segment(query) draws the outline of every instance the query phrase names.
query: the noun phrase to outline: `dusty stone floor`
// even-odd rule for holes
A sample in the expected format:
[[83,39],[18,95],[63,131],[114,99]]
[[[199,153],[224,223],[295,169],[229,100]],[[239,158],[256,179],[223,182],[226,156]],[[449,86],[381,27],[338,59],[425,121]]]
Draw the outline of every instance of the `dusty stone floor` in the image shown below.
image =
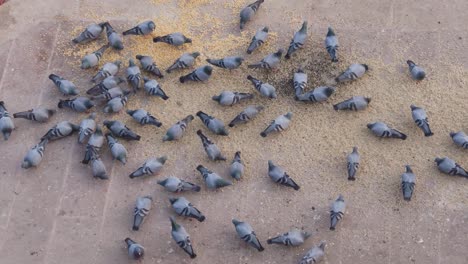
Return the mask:
[[[168,75],[160,82],[171,99],[145,98],[142,93],[136,98],[131,98],[127,108],[144,107],[162,120],[162,128],[140,127],[124,113],[109,116],[99,113],[99,122],[108,119],[121,119],[142,136],[141,142],[123,142],[130,153],[126,166],[112,161],[106,146],[103,150],[103,159],[111,175],[107,182],[93,179],[89,168],[82,164],[83,147],[77,144],[75,136],[48,144],[43,163],[36,169],[24,170],[19,166],[25,154],[51,126],[65,119],[78,123],[86,116],[60,110],[48,124],[37,124],[15,119],[16,128],[9,141],[0,141],[0,263],[68,263],[129,263],[123,239],[128,235],[146,247],[145,263],[297,263],[306,251],[321,240],[327,240],[325,263],[468,263],[468,180],[439,174],[433,161],[436,156],[449,156],[468,168],[468,153],[453,145],[447,133],[460,130],[467,132],[468,36],[466,29],[468,4],[466,0],[439,1],[429,0],[407,1],[341,0],[267,0],[242,35],[238,29],[238,15],[240,8],[250,1],[200,0],[196,1],[156,0],[125,1],[61,0],[25,1],[10,0],[0,8],[0,100],[5,101],[10,113],[26,110],[38,105],[55,107],[61,95],[47,78],[50,73],[57,73],[74,81],[83,94],[95,70],[83,71],[78,67],[81,56],[105,43],[105,38],[86,45],[74,46],[70,40],[86,25],[92,22],[110,21],[119,33],[144,19],[153,19],[157,25],[154,36],[180,31],[194,38],[194,44],[179,49],[153,44],[150,37],[126,37],[124,51],[106,51],[102,63],[119,58],[125,63],[140,52],[152,55],[164,70],[183,52],[199,50],[202,54],[196,65],[203,65],[206,58],[244,53],[254,31],[262,26],[269,25],[271,34],[266,45],[247,58],[247,62],[253,62],[279,47],[285,48],[303,20],[309,20],[310,38],[306,46],[274,73],[247,70],[246,66],[231,72],[215,69],[212,79],[203,84],[180,85],[176,78],[189,70]],[[179,119],[202,110],[228,122],[249,103],[223,108],[209,99],[223,90],[254,92],[246,77],[249,73],[274,84],[280,92],[279,99],[271,101],[256,97],[252,103],[264,105],[266,109],[254,122],[231,129],[229,138],[208,134],[231,160],[237,150],[241,150],[247,169],[244,179],[222,190],[183,194],[208,217],[204,223],[177,218],[190,234],[198,257],[191,261],[172,240],[168,217],[173,214],[167,199],[172,196],[156,184],[157,180],[172,175],[203,185],[201,177],[195,169],[198,164],[203,164],[227,178],[228,162],[215,163],[208,161],[195,132],[203,126],[198,119],[194,120],[182,141],[162,144],[161,139],[167,129]],[[363,79],[351,84],[341,86],[327,103],[312,105],[298,104],[290,97],[292,73],[300,65],[309,73],[309,88],[324,84],[353,62],[367,63],[371,70]],[[293,228],[302,228],[314,234],[303,246],[292,248],[266,245],[266,239]],[[161,175],[131,181],[127,176],[148,157],[166,155],[170,157]],[[231,222],[232,217],[249,222],[267,249],[258,253],[238,239]],[[140,232],[131,231],[132,212],[136,196],[149,194],[154,198],[153,209]],[[407,141],[381,140],[370,135],[364,124],[378,120],[385,121],[408,134]],[[267,159],[271,159],[285,168],[301,187],[299,192],[273,184],[267,176]],[[287,111],[294,112],[291,128],[283,133],[263,139],[258,134],[270,120]],[[356,113],[334,112],[331,105],[355,95],[365,95],[373,98],[369,109]],[[409,107],[412,103],[426,107],[435,136],[426,139],[412,121]],[[411,164],[418,178],[412,202],[403,202],[400,189],[400,176],[406,164]],[[331,65],[322,45],[328,25],[333,26],[340,40],[340,63]],[[346,215],[335,232],[329,231],[329,204],[342,193],[347,201]],[[362,159],[358,180],[347,182],[345,157],[354,145],[359,147]],[[429,78],[417,84],[409,78],[405,62],[409,57],[427,69]]]

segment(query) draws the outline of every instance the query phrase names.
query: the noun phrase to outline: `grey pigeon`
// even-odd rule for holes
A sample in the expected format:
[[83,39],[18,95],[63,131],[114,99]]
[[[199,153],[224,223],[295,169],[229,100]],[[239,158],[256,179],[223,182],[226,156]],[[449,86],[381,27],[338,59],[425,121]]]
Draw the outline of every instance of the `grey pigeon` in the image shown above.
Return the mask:
[[102,32],[103,30],[104,23],[99,23],[101,24],[94,24],[88,25],[84,31],[80,33],[80,35],[72,40],[72,42],[76,44],[80,43],[84,43],[98,38]]
[[307,252],[305,256],[303,257],[299,263],[300,264],[314,264],[320,262],[323,258],[325,254],[324,250],[325,250],[326,243],[323,240],[319,245],[315,246]]
[[343,196],[340,194],[338,198],[332,203],[330,211],[330,220],[331,218],[330,230],[335,230],[337,223],[343,218],[345,211],[346,204],[345,203]]
[[233,184],[231,182],[224,179],[222,177],[215,173],[209,170],[205,167],[201,165],[198,165],[196,169],[199,171],[203,178],[208,189],[215,189],[225,187]]
[[159,120],[145,110],[143,109],[139,109],[135,110],[128,110],[126,111],[128,115],[130,115],[134,120],[142,125],[146,125],[148,124],[153,125],[157,127],[160,127],[162,124]]
[[224,91],[220,94],[212,97],[212,100],[217,101],[220,105],[231,106],[235,104],[239,103],[243,100],[252,99],[254,94],[237,92],[228,91]]
[[346,100],[333,105],[334,110],[353,110],[355,111],[362,110],[366,109],[368,105],[371,101],[371,98],[366,97],[362,96],[354,96]]
[[286,56],[285,54],[285,59],[290,59],[292,54],[298,50],[298,49],[302,48],[305,43],[307,39],[307,25],[308,25],[307,21],[304,21],[299,31],[295,33],[292,40],[291,40]]
[[122,33],[124,36],[127,35],[147,35],[154,31],[154,30],[156,27],[155,23],[152,21],[144,21],[136,26]]
[[170,99],[169,98],[156,80],[152,79],[147,79],[149,78],[144,77],[144,88],[148,95],[160,97],[164,100]]
[[432,136],[434,134],[433,133],[430,128],[428,118],[426,113],[424,109],[420,107],[414,106],[416,105],[412,105],[410,106],[412,113],[412,118],[419,128],[420,127],[426,137]]
[[186,75],[180,77],[179,80],[182,83],[184,83],[188,81],[197,81],[195,82],[201,81],[205,81],[209,79],[212,73],[213,68],[207,64],[196,69],[192,72]]
[[134,231],[138,231],[143,223],[146,217],[149,213],[151,209],[153,200],[151,196],[143,196],[137,198],[133,216],[134,216],[133,224],[132,229]]
[[158,184],[164,187],[167,191],[176,193],[180,192],[189,191],[199,192],[201,190],[200,186],[197,185],[180,179],[176,177],[171,176],[161,181],[157,181]]
[[419,66],[415,64],[412,60],[408,60],[407,63],[409,67],[409,70],[411,75],[414,80],[419,80],[419,81],[424,79],[426,75],[425,71]]
[[263,137],[265,137],[269,134],[273,132],[280,132],[288,128],[292,117],[292,113],[288,111],[288,113],[279,116],[269,124],[269,126],[262,132],[259,134]]
[[468,149],[468,136],[462,131],[458,131],[460,132],[450,132],[450,135],[454,143],[459,146],[465,149]]
[[307,87],[307,79],[308,81],[307,74],[302,70],[304,69],[300,68],[294,73],[293,82],[293,86],[296,97],[304,93],[305,88]]
[[114,49],[121,50],[124,48],[123,42],[121,37],[113,28],[108,21],[104,25],[105,30],[106,28],[106,33],[109,45],[113,47]]
[[95,106],[95,105],[89,98],[85,97],[75,97],[77,98],[66,100],[60,100],[58,104],[58,108],[68,108],[79,113],[85,112]]
[[82,163],[87,164],[88,164],[91,159],[92,155],[96,154],[101,148],[104,143],[104,135],[103,135],[101,127],[97,124],[96,127],[95,132],[91,135],[89,139],[86,147],[85,156],[82,162]]
[[325,46],[327,51],[330,56],[332,62],[338,62],[338,57],[337,53],[339,46],[338,40],[335,34],[335,33],[331,27],[328,27],[328,31],[325,40]]
[[110,89],[98,95],[92,96],[93,100],[98,100],[98,101],[102,100],[106,100],[109,101],[115,98],[120,97],[124,98],[123,97],[128,95],[131,93],[128,91],[124,91],[118,86],[115,87]]
[[234,225],[237,233],[240,238],[251,246],[256,249],[260,252],[264,250],[264,249],[257,237],[253,229],[248,223],[239,221],[240,220],[233,219],[232,222]]
[[109,62],[103,65],[101,69],[93,76],[92,81],[92,82],[96,82],[102,80],[103,80],[110,76],[115,76],[118,72],[120,68],[121,62],[122,61],[116,61],[112,62]]
[[150,56],[136,55],[136,59],[138,59],[139,60],[143,70],[144,70],[151,73],[157,77],[159,78],[163,78],[163,76],[160,70],[157,66],[152,57]]
[[41,140],[48,139],[49,141],[59,139],[64,137],[69,136],[75,131],[79,131],[79,126],[71,123],[67,121],[64,121],[60,122],[50,129],[48,131],[41,139]]
[[63,78],[59,76],[54,74],[50,74],[49,77],[50,81],[51,79],[52,81],[62,94],[66,95],[70,95],[72,96],[77,95],[80,93],[79,92],[74,84],[70,81]]
[[264,1],[265,0],[258,0],[250,4],[241,10],[240,15],[240,30],[243,30],[247,22],[250,21],[257,11],[260,6]]
[[231,56],[229,57],[225,57],[221,59],[207,59],[206,61],[211,64],[217,67],[228,69],[234,69],[239,68],[244,60],[244,58],[237,56]]
[[183,136],[186,129],[189,123],[194,119],[193,115],[188,115],[183,119],[179,121],[175,124],[169,128],[165,135],[163,137],[163,141],[168,141],[179,140]]
[[109,178],[106,168],[104,164],[100,158],[96,153],[94,153],[91,158],[91,165],[93,176],[94,177],[102,180],[106,180]]
[[197,256],[194,252],[189,235],[183,226],[182,226],[175,221],[174,217],[170,217],[171,225],[172,228],[171,233],[172,237],[179,247],[183,249],[193,260]]
[[106,113],[117,113],[121,111],[125,106],[128,100],[128,97],[123,95],[121,97],[117,97],[113,98],[107,102],[106,106],[103,108],[103,112]]
[[184,197],[180,197],[178,198],[169,198],[171,204],[174,210],[178,215],[193,218],[199,221],[199,222],[203,222],[205,220],[205,216],[195,207]]
[[192,39],[188,38],[181,33],[180,32],[177,32],[162,36],[158,36],[152,39],[154,43],[162,42],[170,45],[177,46],[181,46],[186,43],[192,43]]
[[139,141],[141,137],[134,132],[129,129],[126,125],[121,122],[117,120],[111,121],[106,120],[102,122],[112,133],[114,135],[121,138],[128,140],[135,140]]
[[248,68],[255,68],[272,69],[277,68],[280,62],[282,55],[284,51],[283,49],[279,49],[277,52],[273,53],[270,54],[263,58],[260,62],[248,65]]
[[92,113],[86,118],[81,121],[78,136],[78,142],[82,144],[88,138],[95,132],[96,128],[96,123],[95,121],[96,117],[96,113]]
[[229,134],[225,127],[224,123],[220,120],[209,115],[199,110],[196,114],[207,128],[212,132],[217,135],[226,136]]
[[44,107],[37,107],[30,110],[22,112],[14,113],[13,116],[15,118],[23,118],[29,120],[36,121],[42,123],[44,123],[48,121],[56,112],[56,110],[43,108]]
[[128,176],[133,179],[133,178],[140,177],[146,175],[153,175],[159,173],[159,172],[163,167],[167,159],[167,156],[162,156],[158,158],[150,158],[146,160],[144,164],[135,171]]
[[168,73],[169,73],[174,70],[179,69],[183,69],[188,68],[194,65],[195,61],[195,59],[201,54],[198,52],[194,52],[192,53],[185,53],[172,64],[166,71]]
[[411,200],[415,185],[415,175],[409,165],[405,165],[406,171],[401,176],[401,181],[403,196],[405,201],[409,201]]
[[128,248],[128,254],[131,259],[135,260],[139,260],[143,258],[144,256],[144,247],[137,243],[131,239],[126,237],[125,242]]
[[231,177],[239,181],[244,172],[244,165],[240,157],[241,153],[240,151],[237,151],[234,156],[234,158],[230,166],[229,172]]
[[111,152],[113,159],[119,160],[122,164],[126,164],[127,152],[126,148],[120,143],[119,143],[117,139],[115,139],[111,133],[107,133],[106,136],[109,148],[111,151]]
[[87,69],[92,68],[98,66],[99,62],[103,55],[106,50],[108,49],[109,45],[105,45],[93,52],[84,56],[81,61],[81,69]]
[[367,124],[368,129],[370,129],[374,135],[384,138],[395,138],[404,140],[408,137],[407,136],[401,132],[395,129],[391,128],[384,123],[382,122],[374,122],[376,123],[371,123]]
[[133,89],[134,92],[136,93],[137,90],[140,89],[140,85],[142,77],[141,74],[139,67],[134,63],[133,59],[130,59],[128,68],[126,70],[126,77],[128,82]]
[[351,64],[346,70],[337,77],[335,79],[336,82],[339,83],[356,80],[357,79],[362,77],[368,70],[368,66],[365,64]]
[[268,163],[268,176],[275,182],[282,185],[293,188],[296,191],[300,189],[300,187],[284,170],[284,169],[274,164],[273,161],[269,160]]
[[260,29],[259,29],[254,36],[251,41],[247,50],[247,54],[250,54],[259,47],[264,44],[268,36],[269,29],[268,27],[264,27]]
[[309,238],[311,235],[310,233],[296,229],[293,229],[293,230],[275,237],[268,239],[267,242],[269,244],[276,244],[290,246],[298,246],[303,244],[305,240]]
[[103,81],[89,89],[88,89],[86,93],[90,95],[98,95],[103,93],[115,87],[124,81],[124,79],[119,77],[114,76],[110,76],[105,78]]
[[210,160],[215,161],[222,160],[220,161],[225,161],[226,159],[221,153],[220,149],[218,148],[216,144],[212,142],[209,138],[204,135],[201,130],[197,130],[197,134],[200,138],[202,142],[204,149],[208,156]]
[[46,144],[47,146],[48,140],[44,139],[36,145],[28,151],[28,152],[24,158],[21,166],[22,168],[27,169],[32,167],[36,167],[41,163],[45,150]]
[[240,113],[229,123],[229,127],[233,127],[236,125],[246,123],[248,122],[257,116],[264,108],[263,106],[256,106],[252,105],[247,107]]
[[447,157],[443,157],[445,158],[436,158],[435,161],[440,171],[446,174],[454,176],[456,175],[468,178],[468,172],[453,160]]
[[348,180],[353,181],[355,180],[357,171],[359,167],[360,160],[360,156],[358,152],[358,148],[357,147],[353,147],[353,151],[347,156],[347,166],[348,176]]
[[335,91],[336,89],[333,87],[323,86],[319,86],[308,92],[299,95],[294,97],[296,100],[304,102],[323,102],[327,100]]
[[264,83],[261,81],[255,78],[248,74],[247,79],[250,80],[256,90],[263,96],[269,98],[277,98],[276,90],[275,87],[274,87],[268,83]]

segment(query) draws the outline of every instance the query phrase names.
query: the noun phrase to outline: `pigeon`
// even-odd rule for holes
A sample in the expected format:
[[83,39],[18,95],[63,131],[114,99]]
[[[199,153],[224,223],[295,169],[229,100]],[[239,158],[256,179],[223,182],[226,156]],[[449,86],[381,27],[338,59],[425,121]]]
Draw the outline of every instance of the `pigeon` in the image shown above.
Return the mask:
[[89,41],[97,39],[99,37],[103,30],[104,23],[99,23],[101,24],[94,24],[88,25],[84,31],[77,37],[72,40],[72,42],[76,44],[80,43],[84,43]]
[[192,72],[186,75],[180,77],[179,80],[182,83],[184,83],[188,81],[205,81],[209,79],[212,73],[213,68],[207,64],[196,69]]
[[302,48],[305,43],[307,39],[307,28],[308,22],[304,21],[299,31],[295,33],[295,34],[290,44],[286,56],[285,54],[285,59],[290,59],[292,54],[298,50],[300,48]]
[[323,102],[327,100],[335,91],[336,90],[334,87],[324,86],[319,86],[311,91],[295,96],[296,101],[309,102]]
[[327,51],[330,56],[332,62],[338,62],[338,58],[337,51],[339,47],[338,39],[337,38],[335,34],[335,33],[331,27],[328,27],[328,31],[325,40],[325,46]]
[[240,30],[243,30],[247,22],[250,21],[257,11],[260,6],[264,1],[265,0],[257,0],[257,1],[251,4],[250,4],[241,10],[240,15]]
[[362,110],[366,109],[368,105],[371,101],[371,98],[366,97],[362,96],[354,96],[346,100],[333,105],[334,110],[338,111],[339,110],[353,110],[355,111]]
[[269,134],[276,131],[276,132],[280,132],[288,128],[292,117],[292,113],[288,111],[288,113],[279,116],[269,124],[269,126],[262,132],[259,134],[263,137],[265,137]]
[[335,79],[336,82],[339,83],[356,80],[357,79],[362,77],[368,70],[368,66],[365,64],[351,64],[346,70],[337,77]]
[[248,65],[248,68],[252,69],[253,68],[273,69],[278,67],[281,58],[284,51],[283,49],[279,49],[277,52],[273,53],[270,54],[263,58],[260,62]]
[[127,96],[123,96],[123,95],[120,97],[116,97],[108,101],[106,105],[103,109],[103,112],[106,113],[117,113],[121,111],[125,106],[128,100]]
[[268,174],[271,179],[275,182],[285,186],[290,187],[297,191],[298,190],[300,189],[300,186],[296,184],[294,180],[280,167],[275,165],[270,159],[268,162]]
[[106,50],[108,49],[109,45],[105,45],[93,52],[84,56],[81,61],[81,69],[87,69],[92,68],[98,66],[99,62],[103,55]]
[[108,21],[107,23],[104,23],[104,27],[106,30],[107,37],[108,41],[108,44],[117,50],[122,50],[124,47],[123,42],[121,37],[113,28]]
[[259,47],[265,42],[268,36],[269,29],[268,27],[264,27],[260,29],[259,29],[254,36],[251,41],[247,50],[247,54],[250,54]]
[[140,89],[140,85],[142,77],[141,74],[139,67],[134,63],[133,59],[130,59],[129,61],[129,65],[126,71],[126,75],[127,81],[133,89],[134,92],[136,93],[137,90]]
[[139,60],[143,70],[153,74],[154,75],[159,78],[163,78],[163,75],[151,56],[136,55],[136,59],[138,59]]
[[129,129],[126,125],[121,122],[117,120],[111,121],[105,120],[103,123],[112,133],[114,135],[121,138],[128,140],[135,140],[139,141],[141,137],[134,132]]
[[237,233],[239,237],[251,246],[256,249],[260,252],[264,250],[264,249],[257,237],[253,229],[248,223],[239,221],[233,218],[232,222],[234,225]]
[[172,72],[174,70],[179,69],[183,69],[188,68],[194,65],[195,61],[195,59],[201,54],[198,52],[194,52],[192,53],[185,53],[172,64],[166,71],[168,73]]
[[108,133],[105,135],[108,143],[109,148],[111,151],[112,157],[120,162],[125,165],[126,163],[127,151],[124,146],[120,143],[118,141],[111,133]]
[[47,122],[56,112],[56,110],[44,108],[42,107],[38,107],[27,111],[15,113],[13,115],[14,118],[21,118],[38,122],[43,123]]
[[360,160],[360,156],[358,152],[358,148],[357,147],[353,147],[353,151],[347,156],[347,166],[348,176],[348,180],[353,181],[355,180],[357,171],[359,167]]
[[254,94],[237,92],[227,91],[222,91],[220,95],[214,96],[213,95],[212,100],[217,101],[220,105],[229,106],[239,103],[243,100],[252,99]]
[[145,21],[130,29],[121,33],[125,36],[126,35],[147,35],[154,31],[154,30],[156,27],[155,23],[152,21]]
[[80,127],[71,123],[67,121],[64,121],[60,122],[50,129],[48,131],[42,138],[41,136],[41,141],[45,139],[48,139],[49,141],[59,139],[64,137],[69,136],[75,131],[79,131]]
[[241,177],[244,172],[244,165],[240,157],[241,153],[240,151],[237,151],[235,154],[234,158],[230,166],[230,176],[235,179],[239,181]]
[[162,36],[158,36],[154,38],[153,37],[153,42],[156,43],[161,42],[178,47],[183,45],[186,43],[192,43],[192,39],[188,38],[181,33],[180,32],[176,32],[166,35]]
[[85,156],[82,162],[82,163],[87,164],[88,164],[91,159],[92,155],[96,154],[101,148],[104,143],[104,138],[101,127],[97,124],[96,127],[95,131],[90,137],[87,144],[86,149]]
[[170,99],[169,98],[156,80],[152,79],[149,79],[145,77],[143,78],[144,82],[144,86],[145,90],[148,94],[148,95],[160,97],[164,100]]
[[189,123],[194,119],[193,115],[188,115],[183,119],[179,121],[170,128],[169,129],[164,136],[162,140],[164,141],[168,141],[179,140],[183,135]]
[[171,204],[174,210],[178,215],[193,218],[199,221],[199,222],[203,222],[205,220],[205,216],[195,207],[184,197],[180,197],[178,198],[169,198]]
[[158,184],[164,187],[167,191],[171,192],[176,193],[187,191],[199,192],[201,190],[200,186],[194,184],[180,179],[172,176],[160,181],[157,181]]
[[128,115],[130,115],[134,120],[142,125],[146,125],[148,124],[153,125],[157,127],[159,127],[163,124],[160,121],[145,110],[143,109],[139,109],[135,110],[128,110],[126,111]]
[[88,90],[86,93],[90,95],[98,95],[103,93],[115,87],[124,81],[124,79],[119,77],[113,76],[111,75],[103,80],[103,81],[89,89]]
[[126,237],[125,242],[128,248],[128,254],[131,259],[135,260],[139,260],[143,258],[144,254],[144,247],[137,243],[131,239]]
[[[96,82],[100,80],[103,80],[110,76],[115,76],[118,72],[120,68],[121,62],[121,61],[116,60],[118,61],[110,62],[109,62],[103,65],[101,69],[93,76],[92,81],[92,82]],[[114,87],[109,87],[112,88]]]
[[274,99],[277,98],[276,90],[275,87],[274,87],[268,83],[264,83],[261,81],[255,78],[248,74],[247,79],[251,81],[257,91],[259,91],[261,95],[265,97]]
[[424,109],[416,106],[415,105],[411,105],[410,107],[412,112],[412,118],[419,128],[420,127],[426,137],[432,136],[434,134],[433,133],[430,128],[427,115]]
[[281,235],[268,239],[267,242],[269,244],[276,244],[290,246],[299,246],[303,244],[305,240],[309,238],[311,235],[310,233],[296,229],[294,229],[290,231]]
[[183,226],[179,225],[175,220],[174,217],[170,217],[171,224],[172,230],[171,229],[171,234],[174,240],[180,248],[182,248],[193,260],[197,256],[194,252],[189,235]]
[[264,108],[263,106],[256,106],[252,105],[247,107],[240,113],[230,122],[228,126],[230,127],[234,127],[236,125],[246,123],[257,116]]
[[79,92],[76,87],[72,82],[65,79],[55,74],[50,74],[49,77],[50,81],[51,79],[52,81],[62,94],[74,96],[79,94]]
[[96,117],[96,113],[91,113],[88,118],[84,119],[81,121],[78,135],[78,143],[83,144],[88,137],[89,137],[95,132],[96,128],[96,123],[95,121]]
[[408,60],[407,63],[408,64],[410,73],[413,79],[419,81],[424,79],[426,75],[425,70],[420,67],[413,62],[412,60]]
[[468,172],[453,160],[447,157],[443,157],[445,158],[436,158],[435,161],[439,170],[444,173],[450,175],[454,176],[456,175],[468,178]]
[[151,209],[153,200],[151,196],[143,196],[137,198],[136,203],[134,210],[134,217],[132,229],[134,231],[138,231],[143,223],[146,217],[149,213]]
[[208,189],[215,189],[225,187],[233,184],[231,182],[224,179],[222,177],[215,173],[209,170],[203,166],[202,165],[198,165],[196,169],[200,172],[203,178]]
[[345,210],[345,204],[343,196],[340,194],[338,198],[333,203],[331,206],[330,213],[331,224],[330,225],[330,230],[335,230],[337,223],[343,218]]
[[36,167],[41,163],[47,143],[48,143],[48,139],[44,139],[39,142],[39,143],[29,150],[25,157],[24,158],[21,167],[25,169],[28,169],[32,167]]
[[407,136],[401,132],[395,129],[388,127],[385,123],[381,122],[374,122],[376,123],[371,123],[367,124],[368,129],[370,129],[374,135],[384,138],[395,138],[399,139],[404,140],[408,137]]
[[95,106],[95,105],[89,98],[85,97],[75,97],[77,98],[66,100],[59,100],[58,107],[59,108],[70,108],[70,109],[79,113],[85,112]]
[[159,173],[159,172],[163,167],[167,159],[167,157],[166,156],[162,156],[158,158],[150,158],[140,167],[135,171],[128,176],[133,179],[133,178],[140,177],[146,175],[151,175]]
[[201,130],[198,130],[197,133],[201,140],[204,148],[210,160],[215,161],[225,161],[226,159],[221,153],[220,149],[218,148],[216,144],[212,142],[209,138],[204,135]]
[[224,123],[220,120],[209,115],[199,110],[196,114],[207,128],[212,132],[217,135],[226,136],[229,134],[225,127]]
[[415,183],[415,175],[409,165],[405,165],[406,171],[401,176],[403,197],[405,201],[409,201],[411,200],[414,189]]
[[128,96],[130,93],[130,91],[123,91],[120,87],[116,86],[116,87],[110,89],[98,95],[92,97],[93,100],[99,100],[97,101],[105,100],[109,101],[115,98],[120,97],[122,98]]
[[321,241],[319,245],[315,246],[307,252],[305,256],[303,257],[299,263],[300,264],[314,264],[320,262],[323,258],[325,254],[324,250],[326,245],[325,241]]
[[95,152],[91,157],[91,165],[93,177],[103,180],[107,180],[109,178],[106,168],[104,164],[100,158]]
[[302,70],[304,69],[300,68],[294,73],[293,82],[293,86],[295,94],[295,96],[299,96],[304,93],[304,91],[307,86],[307,74]]
[[468,149],[468,136],[462,131],[458,131],[460,132],[450,132],[450,135],[454,143],[459,146],[465,149]]
[[237,56],[230,56],[232,57],[227,57],[220,59],[207,59],[206,61],[211,64],[220,68],[231,69],[229,70],[239,68],[244,60],[244,58]]

